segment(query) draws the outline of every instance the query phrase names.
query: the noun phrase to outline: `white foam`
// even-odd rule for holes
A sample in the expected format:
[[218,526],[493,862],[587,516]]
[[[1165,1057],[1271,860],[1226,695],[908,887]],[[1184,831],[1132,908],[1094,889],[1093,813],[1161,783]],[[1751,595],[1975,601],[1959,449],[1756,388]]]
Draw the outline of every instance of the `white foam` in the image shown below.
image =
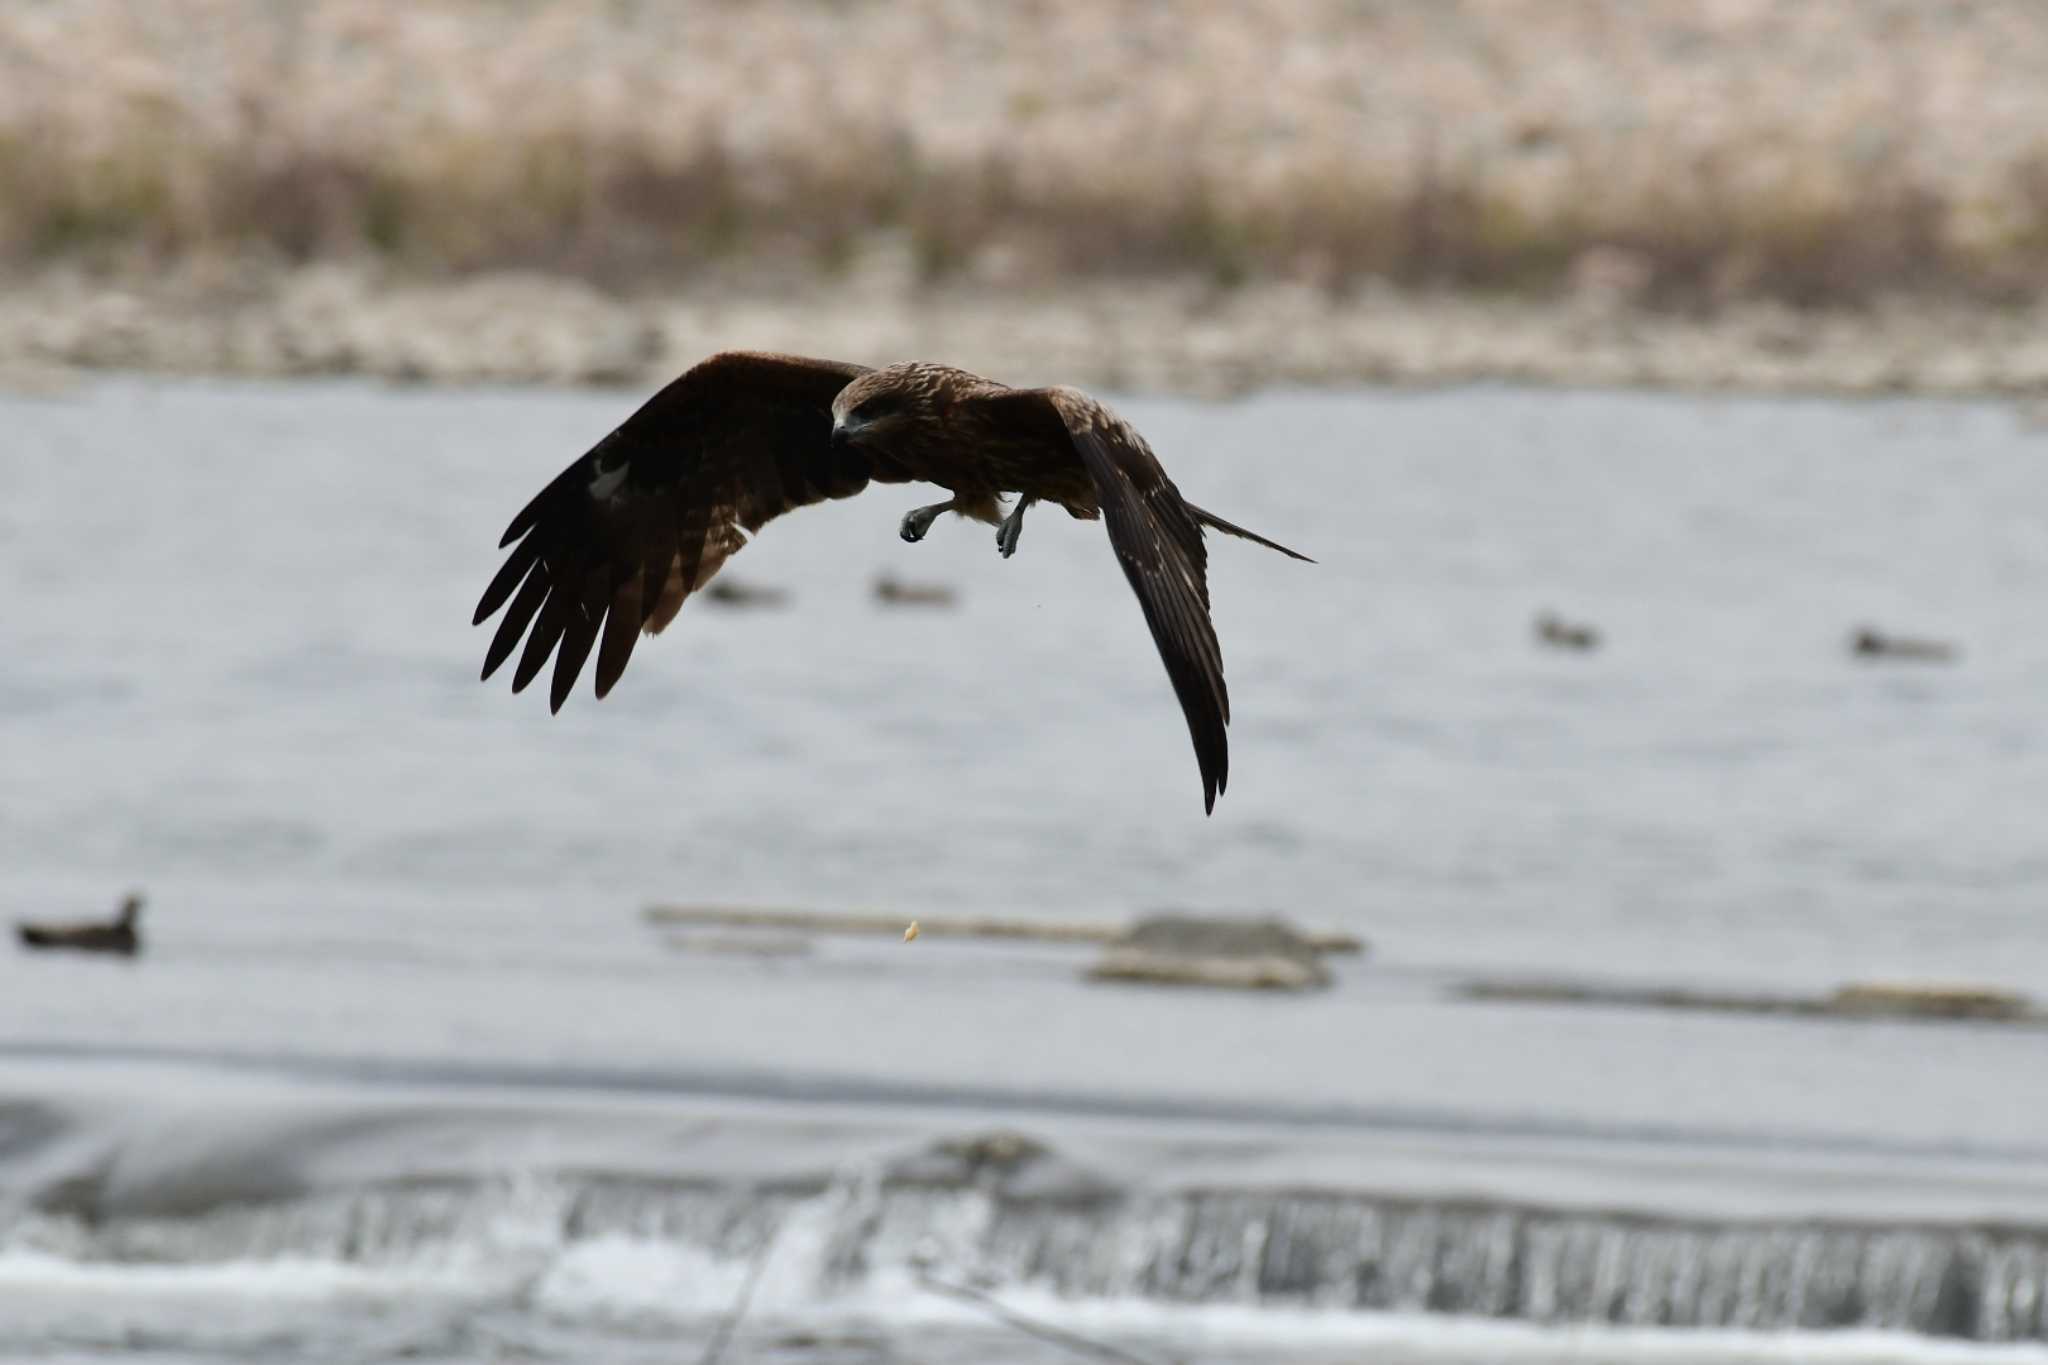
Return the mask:
[[[1021,1290],[996,1294],[1003,1307],[1066,1330],[1109,1337],[1142,1338],[1185,1345],[1256,1346],[1275,1352],[1354,1348],[1375,1362],[1510,1362],[1514,1365],[1577,1365],[1598,1361],[1627,1361],[1634,1365],[1772,1365],[1795,1362],[1841,1365],[2048,1365],[2048,1347],[2040,1344],[1982,1344],[1876,1331],[1825,1332],[1626,1328],[1584,1325],[1558,1326],[1418,1314],[1160,1304],[1134,1300],[1066,1301],[1043,1291]],[[953,1318],[967,1307],[949,1302],[934,1318]]]
[[699,1248],[677,1243],[621,1237],[604,1237],[567,1247],[533,1286],[530,1303],[554,1318],[608,1322],[681,1322],[716,1316],[729,1310],[744,1286],[749,1268],[745,1262],[717,1257]]
[[354,1296],[416,1297],[421,1294],[474,1292],[488,1284],[488,1278],[475,1271],[421,1269],[417,1266],[369,1267],[304,1257],[169,1264],[76,1261],[33,1250],[12,1250],[0,1255],[0,1303],[19,1297],[62,1294],[179,1297],[225,1296],[306,1301]]
[[[672,1241],[617,1236],[564,1246],[544,1267],[363,1266],[305,1258],[167,1265],[75,1261],[27,1249],[0,1254],[0,1317],[12,1334],[112,1341],[140,1329],[162,1341],[269,1341],[284,1327],[308,1340],[356,1325],[363,1314],[535,1311],[559,1327],[684,1329],[731,1312],[755,1269],[750,1259],[719,1256]],[[1760,1332],[1535,1325],[1415,1314],[1168,1304],[1126,1299],[1065,1299],[1042,1289],[995,1290],[993,1300],[1008,1310],[1070,1332],[1133,1343],[1150,1343],[1199,1358],[1211,1351],[1256,1351],[1271,1358],[1340,1351],[1381,1362],[1458,1365],[1477,1360],[1514,1365],[1583,1365],[1601,1360],[1666,1365],[2048,1365],[2048,1345],[1988,1345],[1881,1332]],[[911,1330],[1000,1329],[981,1308],[922,1286],[910,1269],[883,1266],[843,1293],[820,1292],[817,1247],[809,1238],[784,1236],[761,1264],[747,1322],[824,1326],[854,1323]]]
[[22,1347],[40,1354],[53,1344],[128,1351],[138,1339],[161,1348],[212,1353],[296,1352],[300,1345],[324,1349],[395,1333],[402,1341],[417,1323],[466,1319],[480,1309],[509,1299],[517,1288],[498,1277],[405,1267],[369,1268],[307,1257],[168,1265],[74,1261],[37,1251],[17,1250],[0,1254],[0,1356]]

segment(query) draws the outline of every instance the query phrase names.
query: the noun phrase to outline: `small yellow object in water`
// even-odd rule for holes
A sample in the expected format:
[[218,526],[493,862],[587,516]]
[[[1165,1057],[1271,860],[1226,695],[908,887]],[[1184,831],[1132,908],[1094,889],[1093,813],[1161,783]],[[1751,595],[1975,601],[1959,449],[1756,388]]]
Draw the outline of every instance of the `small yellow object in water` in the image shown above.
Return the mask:
[[903,940],[908,943],[918,938],[920,931],[918,921],[912,920],[904,932]]

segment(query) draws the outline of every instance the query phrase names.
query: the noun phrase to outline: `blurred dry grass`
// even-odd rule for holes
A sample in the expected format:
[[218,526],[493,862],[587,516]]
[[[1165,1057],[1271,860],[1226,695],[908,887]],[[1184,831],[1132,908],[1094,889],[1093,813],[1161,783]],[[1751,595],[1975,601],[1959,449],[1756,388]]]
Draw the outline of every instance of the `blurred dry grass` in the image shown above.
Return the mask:
[[958,0],[797,0],[669,5],[650,0],[449,0],[385,7],[331,0],[17,0],[0,13],[0,261],[22,269],[55,260],[141,273],[184,259],[371,260],[419,275],[534,267],[599,282],[833,275],[880,239],[905,246],[919,276],[1022,286],[1108,275],[1306,283],[1340,294],[1363,281],[1504,291],[1592,290],[1677,309],[1755,298],[1833,306],[1901,292],[1994,301],[2036,299],[2048,283],[2048,10],[2028,0],[1856,0],[1302,0],[1288,5],[1052,0],[997,6]]

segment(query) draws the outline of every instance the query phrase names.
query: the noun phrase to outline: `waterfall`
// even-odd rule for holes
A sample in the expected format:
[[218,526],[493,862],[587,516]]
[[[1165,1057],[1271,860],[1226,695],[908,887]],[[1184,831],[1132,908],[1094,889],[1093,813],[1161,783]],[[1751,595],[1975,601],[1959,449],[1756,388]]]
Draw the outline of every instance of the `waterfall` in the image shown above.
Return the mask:
[[588,1176],[496,1182],[414,1182],[215,1207],[186,1217],[103,1217],[52,1205],[0,1225],[0,1255],[23,1250],[99,1264],[191,1265],[297,1258],[373,1267],[429,1267],[485,1258],[539,1267],[577,1246],[608,1242],[673,1248],[711,1264],[742,1265],[772,1250],[782,1298],[828,1298],[926,1269],[992,1289],[1028,1287],[1071,1298],[1435,1313],[1535,1323],[1757,1329],[1870,1328],[1982,1341],[2048,1340],[2048,1230],[1974,1225],[1728,1222],[1366,1194],[1064,1191],[1032,1198],[989,1185],[890,1180],[870,1174],[854,1179],[769,1186]]

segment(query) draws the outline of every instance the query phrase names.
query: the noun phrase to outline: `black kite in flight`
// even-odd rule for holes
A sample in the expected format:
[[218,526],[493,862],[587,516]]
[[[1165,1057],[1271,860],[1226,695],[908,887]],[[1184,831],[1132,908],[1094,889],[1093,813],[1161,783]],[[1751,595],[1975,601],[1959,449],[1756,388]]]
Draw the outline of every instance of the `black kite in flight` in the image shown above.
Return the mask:
[[[997,525],[998,549],[1007,558],[1018,545],[1024,510],[1038,500],[1059,503],[1076,519],[1106,518],[1110,541],[1143,611],[1190,728],[1209,811],[1226,784],[1228,700],[1206,587],[1203,526],[1248,539],[1299,559],[1307,558],[1185,502],[1141,436],[1103,404],[1073,388],[1014,389],[951,367],[910,363],[881,368],[766,353],[726,352],[711,357],[677,378],[545,487],[512,521],[500,546],[515,546],[476,607],[476,624],[511,603],[487,651],[482,673],[487,680],[525,636],[512,687],[523,690],[554,653],[550,705],[558,711],[595,645],[597,697],[605,696],[623,673],[640,632],[658,633],[760,526],[793,508],[858,493],[869,483],[929,482],[951,490],[952,499],[905,515],[900,535],[914,543],[945,510]],[[1019,494],[1014,510],[1002,512],[1005,493]]]

